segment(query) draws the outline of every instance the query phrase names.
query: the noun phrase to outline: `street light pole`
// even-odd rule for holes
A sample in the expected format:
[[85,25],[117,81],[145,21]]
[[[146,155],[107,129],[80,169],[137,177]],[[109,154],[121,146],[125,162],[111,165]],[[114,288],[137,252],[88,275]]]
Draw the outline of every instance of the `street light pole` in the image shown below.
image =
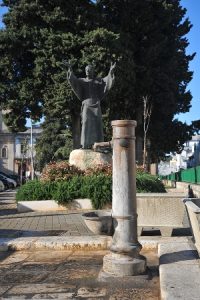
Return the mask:
[[32,118],[31,120],[31,180],[35,179],[34,178],[34,169],[33,154],[33,133]]

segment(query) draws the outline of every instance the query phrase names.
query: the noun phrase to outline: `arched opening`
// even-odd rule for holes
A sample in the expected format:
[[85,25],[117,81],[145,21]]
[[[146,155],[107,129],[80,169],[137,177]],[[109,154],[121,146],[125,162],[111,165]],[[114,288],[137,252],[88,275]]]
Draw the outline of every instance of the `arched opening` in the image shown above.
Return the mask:
[[7,146],[3,146],[2,150],[1,151],[1,157],[4,158],[8,158],[8,151]]

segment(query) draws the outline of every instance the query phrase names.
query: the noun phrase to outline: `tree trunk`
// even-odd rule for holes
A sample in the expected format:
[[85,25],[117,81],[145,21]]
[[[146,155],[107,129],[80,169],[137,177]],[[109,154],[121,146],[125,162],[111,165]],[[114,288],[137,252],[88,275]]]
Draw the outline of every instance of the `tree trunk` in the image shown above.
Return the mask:
[[72,131],[73,145],[73,149],[79,149],[80,147],[80,134],[81,130],[80,125],[80,114],[78,114],[73,112],[71,113],[72,125]]
[[147,170],[147,155],[146,140],[146,135],[144,135],[144,140],[143,155],[143,167],[146,172]]
[[136,129],[136,157],[137,165],[143,165],[143,146],[144,142],[143,129],[143,113],[142,111],[138,109],[138,111],[136,113],[137,126]]

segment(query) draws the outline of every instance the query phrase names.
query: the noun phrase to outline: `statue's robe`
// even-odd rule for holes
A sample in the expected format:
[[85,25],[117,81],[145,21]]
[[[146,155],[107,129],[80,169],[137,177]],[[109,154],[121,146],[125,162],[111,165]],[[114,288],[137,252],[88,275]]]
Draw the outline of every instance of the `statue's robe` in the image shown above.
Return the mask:
[[68,73],[68,79],[71,86],[74,92],[78,98],[82,103],[81,114],[82,127],[81,132],[81,144],[82,148],[86,149],[90,149],[95,142],[104,142],[103,130],[102,115],[101,110],[100,103],[112,86],[114,79],[109,72],[108,77],[102,78],[96,78],[92,79],[82,78],[78,78],[74,75],[72,71]]

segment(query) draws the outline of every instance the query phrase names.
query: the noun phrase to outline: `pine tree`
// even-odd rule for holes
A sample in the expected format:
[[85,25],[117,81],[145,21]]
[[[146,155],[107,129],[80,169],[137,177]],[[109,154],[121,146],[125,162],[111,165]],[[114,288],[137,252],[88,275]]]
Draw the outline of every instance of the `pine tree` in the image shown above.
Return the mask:
[[71,118],[73,133],[75,138],[74,147],[77,147],[79,130],[81,103],[77,100],[67,82],[66,70],[61,62],[65,59],[70,60],[77,75],[78,76],[84,76],[85,63],[95,61],[97,65],[97,71],[103,66],[104,71],[107,69],[113,42],[118,37],[111,32],[98,27],[98,20],[94,3],[88,0],[71,0],[67,1],[63,0],[56,1],[46,0],[35,0],[31,2],[27,0],[11,1],[4,0],[3,3],[8,6],[9,12],[4,16],[5,29],[0,31],[0,83],[0,98],[2,107],[8,109],[8,113],[5,118],[6,123],[10,126],[13,131],[21,130],[25,130],[26,118],[31,116],[32,119],[37,120],[44,114],[46,116],[50,114],[55,116]]
[[[195,55],[187,55],[186,50],[188,42],[185,36],[190,30],[192,26],[188,19],[184,19],[186,10],[181,7],[180,1],[152,0],[145,1],[133,0],[99,0],[97,3],[105,24],[108,24],[112,31],[120,35],[119,42],[119,74],[117,84],[117,89],[114,90],[112,96],[115,100],[110,102],[108,115],[110,119],[125,118],[138,120],[137,137],[142,136],[142,132],[143,122],[142,118],[143,104],[142,97],[148,97],[152,105],[151,123],[149,128],[148,137],[151,141],[152,158],[155,159],[172,150],[176,150],[180,142],[182,143],[189,139],[192,133],[192,127],[173,119],[176,114],[189,111],[192,96],[186,87],[192,78],[192,72],[189,71],[189,64]],[[176,132],[174,139],[171,135]]]

